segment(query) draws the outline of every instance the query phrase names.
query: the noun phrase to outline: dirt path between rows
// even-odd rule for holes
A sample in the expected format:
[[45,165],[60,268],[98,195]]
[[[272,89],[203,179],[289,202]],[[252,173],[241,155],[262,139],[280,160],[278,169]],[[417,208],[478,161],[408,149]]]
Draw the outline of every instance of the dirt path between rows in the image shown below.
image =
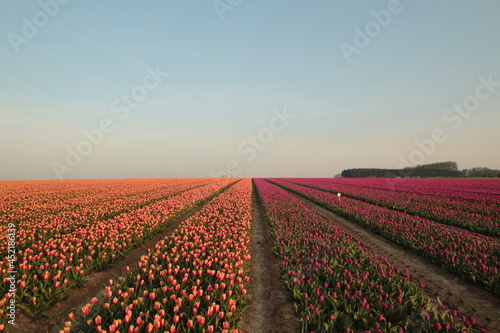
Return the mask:
[[431,263],[422,257],[413,253],[407,249],[392,242],[381,236],[375,234],[354,222],[345,219],[299,195],[289,192],[312,208],[320,212],[329,218],[337,225],[343,228],[347,233],[352,234],[355,240],[366,244],[367,248],[373,252],[386,257],[396,267],[400,269],[409,269],[412,282],[425,284],[424,291],[427,297],[431,299],[438,297],[450,309],[456,309],[462,315],[475,317],[479,326],[487,329],[489,333],[500,333],[500,297],[478,286],[473,285],[439,266]]
[[[124,258],[116,263],[111,268],[101,271],[92,273],[82,287],[70,290],[70,295],[42,313],[44,317],[37,320],[34,320],[22,312],[16,314],[16,326],[8,326],[9,332],[16,333],[24,333],[43,332],[58,333],[64,326],[65,321],[69,320],[67,315],[73,311],[77,316],[80,312],[80,309],[86,304],[90,302],[93,297],[101,298],[104,287],[110,279],[118,279],[118,277],[125,275],[125,270],[126,266],[132,266],[136,265],[142,255],[146,254],[148,249],[153,247],[159,241],[174,231],[181,223],[200,211],[206,205],[217,195],[212,194],[204,201],[172,222],[164,229],[146,241],[138,247],[127,253]],[[215,194],[221,193],[230,187],[227,186]]]
[[253,204],[251,252],[252,258],[250,262],[251,270],[249,290],[249,294],[252,295],[252,300],[248,309],[244,312],[243,321],[240,332],[245,333],[292,333],[300,331],[298,319],[293,310],[293,302],[290,298],[290,293],[279,275],[279,265],[278,260],[273,250],[273,242],[271,238],[268,222],[265,217],[264,211],[255,192],[255,186],[252,198]]

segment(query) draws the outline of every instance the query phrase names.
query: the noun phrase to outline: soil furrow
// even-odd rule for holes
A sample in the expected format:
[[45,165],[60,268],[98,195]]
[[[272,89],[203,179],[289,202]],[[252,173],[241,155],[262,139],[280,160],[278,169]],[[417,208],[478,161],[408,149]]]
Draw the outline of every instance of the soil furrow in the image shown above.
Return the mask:
[[327,216],[332,222],[341,227],[348,233],[352,234],[355,240],[364,243],[370,251],[386,257],[396,267],[402,270],[406,268],[409,269],[412,281],[416,283],[423,283],[426,296],[431,299],[440,298],[444,305],[451,309],[456,309],[462,315],[475,317],[479,325],[487,329],[491,333],[500,333],[500,297],[486,290],[479,286],[473,285],[441,267],[426,260],[420,256],[392,242],[381,236],[375,234],[356,223],[345,219],[306,198],[294,193],[288,192],[300,199],[310,207]]
[[117,262],[108,269],[92,273],[82,287],[76,287],[70,291],[70,296],[60,301],[50,308],[44,311],[40,319],[34,320],[22,312],[16,314],[16,326],[8,326],[9,332],[16,333],[51,332],[58,333],[64,326],[65,321],[69,320],[67,315],[72,312],[78,315],[81,309],[85,304],[90,303],[93,297],[101,298],[105,286],[110,279],[117,279],[121,276],[125,276],[125,267],[136,265],[141,256],[146,254],[148,249],[153,247],[156,243],[174,231],[181,223],[197,213],[217,196],[235,183],[235,181],[209,196],[196,206],[170,223],[165,228],[143,243],[126,254],[124,258]]
[[252,297],[251,304],[244,314],[244,320],[240,331],[243,333],[287,333],[300,332],[298,319],[293,310],[293,302],[290,298],[290,293],[280,276],[278,259],[273,251],[273,241],[271,237],[268,223],[265,217],[264,210],[257,197],[255,188],[254,186],[253,201],[252,232],[251,251],[252,258],[250,262],[251,268],[249,292]]

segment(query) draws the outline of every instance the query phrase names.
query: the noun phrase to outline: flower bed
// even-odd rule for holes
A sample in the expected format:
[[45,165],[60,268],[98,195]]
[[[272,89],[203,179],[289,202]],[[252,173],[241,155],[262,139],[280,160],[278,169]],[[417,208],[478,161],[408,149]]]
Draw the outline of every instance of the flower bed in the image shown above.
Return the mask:
[[339,199],[336,194],[278,180],[273,180],[273,182],[303,195],[333,211],[348,218],[389,239],[410,249],[415,252],[461,276],[500,295],[500,247],[498,243],[491,239],[484,238],[467,231],[460,232],[452,227],[434,222],[423,218],[410,215],[354,199],[343,197]]
[[271,226],[271,231],[275,244],[274,248],[280,262],[282,275],[293,295],[296,310],[300,317],[303,332],[351,332],[351,330],[370,332],[436,332],[444,330],[448,332],[472,332],[475,321],[473,317],[460,319],[457,312],[448,310],[444,306],[433,307],[425,297],[422,290],[410,281],[409,271],[401,271],[393,266],[386,258],[371,252],[361,243],[355,242],[349,234],[321,214],[309,208],[299,200],[282,189],[258,178],[255,182]]
[[[435,180],[432,187],[428,185],[429,189],[425,192],[422,185],[418,190],[425,193],[409,192],[411,186],[405,192],[401,186],[398,191],[375,188],[370,186],[377,186],[378,181],[366,180],[362,183],[366,186],[361,186],[359,180],[354,180],[351,185],[346,179],[340,183],[335,180],[323,179],[285,179],[285,180],[299,184],[329,191],[336,193],[340,192],[345,196],[397,210],[406,213],[423,217],[442,223],[460,227],[489,236],[500,236],[500,194],[490,194],[484,199],[485,193],[468,191],[460,193],[460,197],[456,197],[455,183],[460,184],[460,181],[449,181]],[[486,186],[488,181],[482,181]],[[440,194],[426,194],[427,192]],[[440,186],[439,190],[434,187]],[[500,182],[491,181],[498,184]]]
[[241,320],[241,315],[248,297],[246,287],[249,277],[249,252],[251,217],[251,195],[252,189],[250,179],[243,179],[218,196],[197,213],[185,221],[169,236],[160,241],[141,258],[136,267],[130,269],[124,278],[109,283],[100,301],[96,299],[82,308],[80,317],[71,315],[63,332],[165,332],[236,332]]
[[[36,317],[44,310],[68,295],[70,288],[81,285],[92,271],[102,269],[111,265],[126,254],[132,248],[140,244],[146,239],[167,226],[172,220],[204,199],[230,183],[228,181],[213,183],[183,192],[152,204],[109,219],[103,220],[77,228],[72,232],[64,234],[47,229],[47,238],[32,243],[29,248],[18,248],[16,261],[14,263],[17,272],[15,300],[17,308],[24,310],[29,314]],[[1,287],[3,297],[0,301],[0,311],[4,311],[12,295],[9,291],[9,282],[6,276],[10,264],[7,259],[0,263],[1,270],[4,277]],[[5,320],[5,316],[1,316],[1,320]]]

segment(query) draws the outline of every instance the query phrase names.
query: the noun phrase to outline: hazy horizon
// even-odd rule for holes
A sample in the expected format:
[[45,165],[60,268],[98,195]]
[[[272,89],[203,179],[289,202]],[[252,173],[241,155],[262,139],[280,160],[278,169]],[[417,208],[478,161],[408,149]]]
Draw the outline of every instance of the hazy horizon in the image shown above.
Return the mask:
[[126,178],[185,178],[227,175],[237,177],[331,177],[348,168],[390,168],[455,160],[461,170],[476,167],[500,168],[498,125],[500,121],[500,45],[494,42],[495,31],[500,31],[500,2],[487,0],[477,3],[465,1],[418,2],[409,0],[367,1],[354,3],[283,1],[218,0],[192,4],[172,1],[120,2],[43,0],[32,2],[4,2],[0,18],[0,132],[2,160],[0,180]]

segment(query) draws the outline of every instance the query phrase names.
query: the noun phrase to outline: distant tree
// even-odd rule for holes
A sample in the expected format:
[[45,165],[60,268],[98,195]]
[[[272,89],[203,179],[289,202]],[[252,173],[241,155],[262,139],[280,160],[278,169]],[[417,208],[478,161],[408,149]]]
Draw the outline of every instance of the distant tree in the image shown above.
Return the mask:
[[403,169],[388,169],[366,168],[347,169],[342,171],[341,176],[345,178],[369,178],[373,177],[382,178],[392,178],[396,177],[407,178],[413,178],[420,177],[418,178],[437,177],[463,177],[464,171],[459,171],[457,163],[453,161],[448,161],[446,162],[441,162],[422,165],[418,165],[414,167],[407,167]]

